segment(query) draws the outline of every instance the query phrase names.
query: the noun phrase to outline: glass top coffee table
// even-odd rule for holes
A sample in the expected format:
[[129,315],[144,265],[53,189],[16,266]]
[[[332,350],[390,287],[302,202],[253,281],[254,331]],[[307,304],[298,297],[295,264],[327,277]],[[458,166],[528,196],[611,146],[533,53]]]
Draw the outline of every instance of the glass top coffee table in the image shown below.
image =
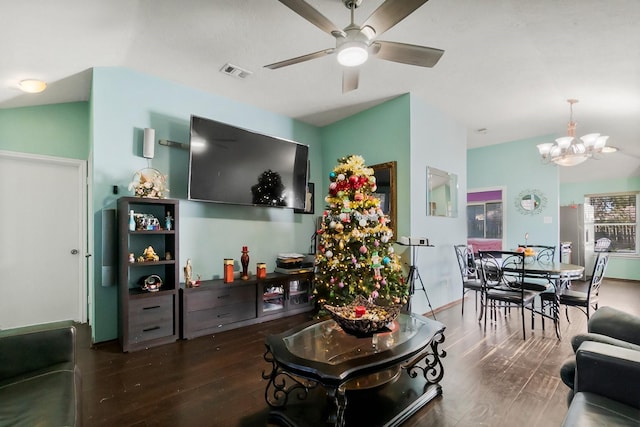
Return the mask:
[[441,359],[447,354],[437,346],[444,341],[444,324],[415,314],[400,314],[398,318],[376,333],[360,336],[348,334],[333,320],[305,324],[283,333],[267,337],[264,358],[271,366],[270,372],[264,371],[262,377],[268,381],[264,397],[271,408],[269,418],[271,422],[287,426],[399,425],[428,402],[443,392],[439,383],[444,373]]

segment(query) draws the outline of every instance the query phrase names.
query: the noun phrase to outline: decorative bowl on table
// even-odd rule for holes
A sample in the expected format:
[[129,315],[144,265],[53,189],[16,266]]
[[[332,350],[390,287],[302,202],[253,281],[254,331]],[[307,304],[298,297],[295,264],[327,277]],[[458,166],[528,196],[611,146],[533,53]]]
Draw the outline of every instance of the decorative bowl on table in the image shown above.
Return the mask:
[[351,304],[340,306],[332,306],[325,303],[324,308],[329,312],[331,316],[345,332],[356,335],[366,335],[384,329],[387,324],[391,322],[400,314],[401,305],[394,305],[384,306],[373,304],[361,295],[357,295]]

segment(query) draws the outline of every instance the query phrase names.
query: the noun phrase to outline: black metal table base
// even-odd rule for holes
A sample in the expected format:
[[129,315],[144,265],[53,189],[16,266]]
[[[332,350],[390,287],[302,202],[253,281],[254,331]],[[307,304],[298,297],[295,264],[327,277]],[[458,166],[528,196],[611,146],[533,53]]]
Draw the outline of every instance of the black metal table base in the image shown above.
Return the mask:
[[[399,426],[429,402],[443,393],[440,384],[429,384],[421,379],[413,379],[404,373],[395,382],[384,385],[378,389],[351,391],[346,392],[347,404],[343,414],[345,426],[383,426],[388,427]],[[270,423],[287,427],[326,427],[334,409],[334,404],[328,396],[322,387],[311,390],[306,399],[302,400],[291,398],[286,407],[272,409],[269,413],[268,419]]]
[[262,375],[268,382],[265,391],[265,400],[272,409],[269,414],[269,422],[287,427],[352,426],[371,425],[389,427],[400,425],[426,404],[443,393],[439,382],[443,379],[444,371],[441,358],[446,357],[446,351],[437,348],[445,339],[443,333],[438,333],[424,350],[399,366],[400,372],[391,381],[372,388],[360,389],[346,389],[344,384],[338,387],[326,385],[319,387],[320,383],[294,375],[283,369],[273,357],[268,346],[263,358],[271,365],[271,372],[264,371]]

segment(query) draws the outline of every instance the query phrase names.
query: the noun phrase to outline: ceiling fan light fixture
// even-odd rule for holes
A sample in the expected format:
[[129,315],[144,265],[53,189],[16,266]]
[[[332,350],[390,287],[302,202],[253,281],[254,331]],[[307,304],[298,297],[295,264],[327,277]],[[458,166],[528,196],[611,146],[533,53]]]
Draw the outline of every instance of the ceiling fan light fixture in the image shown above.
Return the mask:
[[368,47],[366,43],[357,41],[352,41],[350,42],[346,42],[341,45],[338,51],[337,56],[338,63],[347,67],[352,67],[359,66],[368,60]]

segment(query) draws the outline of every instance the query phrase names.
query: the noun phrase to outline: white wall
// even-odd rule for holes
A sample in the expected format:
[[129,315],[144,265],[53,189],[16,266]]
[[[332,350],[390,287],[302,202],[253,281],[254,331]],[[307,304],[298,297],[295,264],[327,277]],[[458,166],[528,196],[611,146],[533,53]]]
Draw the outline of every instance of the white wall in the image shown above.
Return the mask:
[[[462,289],[459,279],[459,272],[453,246],[466,242],[466,130],[464,126],[412,95],[411,100],[411,133],[410,154],[411,176],[410,188],[411,210],[411,236],[429,238],[434,247],[420,247],[416,248],[418,270],[431,305],[435,309],[461,298]],[[427,216],[426,197],[427,182],[426,177],[427,165],[458,175],[458,217],[452,218]],[[412,304],[412,311],[422,314],[430,311],[425,295],[422,291],[416,291]]]

